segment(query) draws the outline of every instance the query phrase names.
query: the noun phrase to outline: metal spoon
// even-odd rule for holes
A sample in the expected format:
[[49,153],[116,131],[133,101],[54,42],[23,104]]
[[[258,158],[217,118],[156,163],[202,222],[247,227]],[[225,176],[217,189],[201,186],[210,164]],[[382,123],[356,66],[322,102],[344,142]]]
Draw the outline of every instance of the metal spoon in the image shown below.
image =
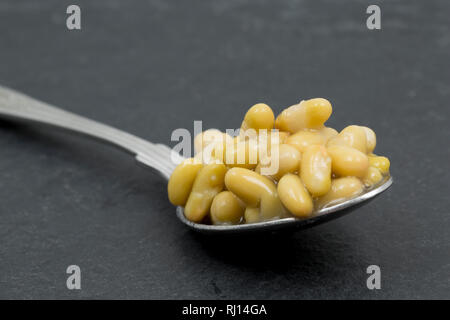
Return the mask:
[[[46,124],[86,135],[117,146],[133,155],[138,163],[157,170],[167,180],[176,166],[171,159],[183,160],[183,158],[174,152],[166,145],[152,143],[125,132],[112,127],[60,109],[8,88],[0,86],[0,117],[29,121]],[[251,224],[231,225],[224,225],[218,226],[195,223],[186,219],[182,207],[177,208],[176,213],[181,222],[193,230],[210,234],[232,234],[267,231],[278,231],[284,229],[304,229],[342,216],[365,204],[390,187],[393,181],[392,177],[386,177],[378,186],[354,198],[330,207],[325,208],[315,213],[312,217],[307,219],[287,218]]]

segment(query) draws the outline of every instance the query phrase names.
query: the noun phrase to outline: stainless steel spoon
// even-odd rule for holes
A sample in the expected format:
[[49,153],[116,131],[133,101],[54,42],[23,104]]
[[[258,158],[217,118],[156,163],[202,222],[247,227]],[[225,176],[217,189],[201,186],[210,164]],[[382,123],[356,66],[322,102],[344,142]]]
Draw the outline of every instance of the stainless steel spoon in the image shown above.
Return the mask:
[[[176,166],[171,159],[183,160],[181,156],[175,153],[166,145],[152,143],[125,132],[112,127],[60,109],[8,88],[0,86],[0,117],[22,120],[46,124],[86,135],[117,146],[133,155],[138,163],[157,170],[167,180]],[[276,231],[284,229],[304,229],[342,216],[352,211],[371,200],[391,186],[393,181],[392,177],[387,177],[376,187],[357,197],[330,207],[325,208],[315,213],[313,217],[307,219],[287,218],[251,224],[233,225],[223,225],[219,226],[194,223],[186,219],[183,212],[183,208],[178,207],[176,213],[181,222],[193,230],[210,234],[236,234],[240,233]]]

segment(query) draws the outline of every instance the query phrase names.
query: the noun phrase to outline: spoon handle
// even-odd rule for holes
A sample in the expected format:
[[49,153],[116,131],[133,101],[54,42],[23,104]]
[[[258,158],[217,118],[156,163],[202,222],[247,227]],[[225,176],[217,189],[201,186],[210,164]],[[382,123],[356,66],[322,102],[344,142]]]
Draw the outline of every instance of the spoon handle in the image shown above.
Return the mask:
[[133,135],[109,126],[58,108],[45,103],[8,88],[0,86],[0,117],[10,118],[47,124],[67,130],[83,134],[117,146],[135,156],[136,160],[140,163],[158,170],[168,180],[177,163],[182,160],[182,157],[163,144],[155,144],[142,139]]

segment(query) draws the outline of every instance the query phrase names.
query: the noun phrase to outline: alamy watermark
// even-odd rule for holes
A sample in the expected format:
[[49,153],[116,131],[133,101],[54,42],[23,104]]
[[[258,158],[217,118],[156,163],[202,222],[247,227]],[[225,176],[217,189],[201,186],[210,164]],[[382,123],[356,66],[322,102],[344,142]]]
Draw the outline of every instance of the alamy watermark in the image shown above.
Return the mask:
[[277,173],[279,166],[279,150],[280,138],[279,131],[275,129],[270,130],[262,129],[257,130],[253,129],[242,130],[238,129],[226,129],[224,133],[214,129],[203,131],[202,121],[194,121],[194,136],[187,128],[179,128],[173,131],[171,137],[171,141],[178,142],[174,147],[171,159],[177,165],[180,161],[179,153],[185,158],[194,158],[195,160],[205,164],[221,162],[227,165],[248,166],[260,164],[259,170],[262,175],[271,175]]
[[367,7],[366,14],[370,14],[366,21],[366,25],[369,30],[377,30],[381,29],[381,10],[379,6],[377,5],[370,5]]
[[377,289],[381,289],[381,270],[379,266],[377,265],[370,265],[369,267],[368,265],[366,272],[370,275],[367,279],[366,284],[368,289],[371,290]]
[[[81,7],[75,4],[72,4],[67,7],[66,12],[68,16],[66,20],[66,25],[69,30],[81,30]],[[370,15],[366,18],[366,25],[369,30],[381,30],[381,8],[377,5],[369,5],[366,10],[366,13]]]
[[66,285],[69,290],[80,290],[81,288],[81,270],[79,266],[77,265],[71,265],[67,267],[66,272],[66,273],[71,275],[66,279]]
[[77,5],[72,4],[67,7],[66,12],[69,15],[66,20],[66,25],[69,30],[80,30],[81,28],[81,10],[79,6]]

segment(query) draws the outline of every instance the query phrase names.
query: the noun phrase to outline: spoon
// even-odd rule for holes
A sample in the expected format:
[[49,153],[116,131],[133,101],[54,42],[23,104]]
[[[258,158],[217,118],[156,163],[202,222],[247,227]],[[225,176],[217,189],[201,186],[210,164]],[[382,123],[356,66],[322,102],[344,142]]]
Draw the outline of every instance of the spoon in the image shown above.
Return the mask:
[[[137,137],[133,135],[109,126],[63,110],[40,101],[8,88],[0,86],[0,117],[46,124],[89,136],[114,145],[128,152],[134,156],[138,164],[154,169],[168,180],[176,166],[175,162],[180,163],[184,158],[164,144],[155,144]],[[377,186],[356,197],[332,206],[324,208],[314,213],[313,217],[302,219],[292,217],[250,224],[230,225],[211,225],[196,223],[187,220],[181,207],[177,207],[176,214],[180,221],[188,227],[196,231],[209,234],[232,234],[256,232],[278,231],[286,229],[305,229],[340,217],[352,211],[373,199],[391,186],[394,179],[390,176],[384,178]]]

